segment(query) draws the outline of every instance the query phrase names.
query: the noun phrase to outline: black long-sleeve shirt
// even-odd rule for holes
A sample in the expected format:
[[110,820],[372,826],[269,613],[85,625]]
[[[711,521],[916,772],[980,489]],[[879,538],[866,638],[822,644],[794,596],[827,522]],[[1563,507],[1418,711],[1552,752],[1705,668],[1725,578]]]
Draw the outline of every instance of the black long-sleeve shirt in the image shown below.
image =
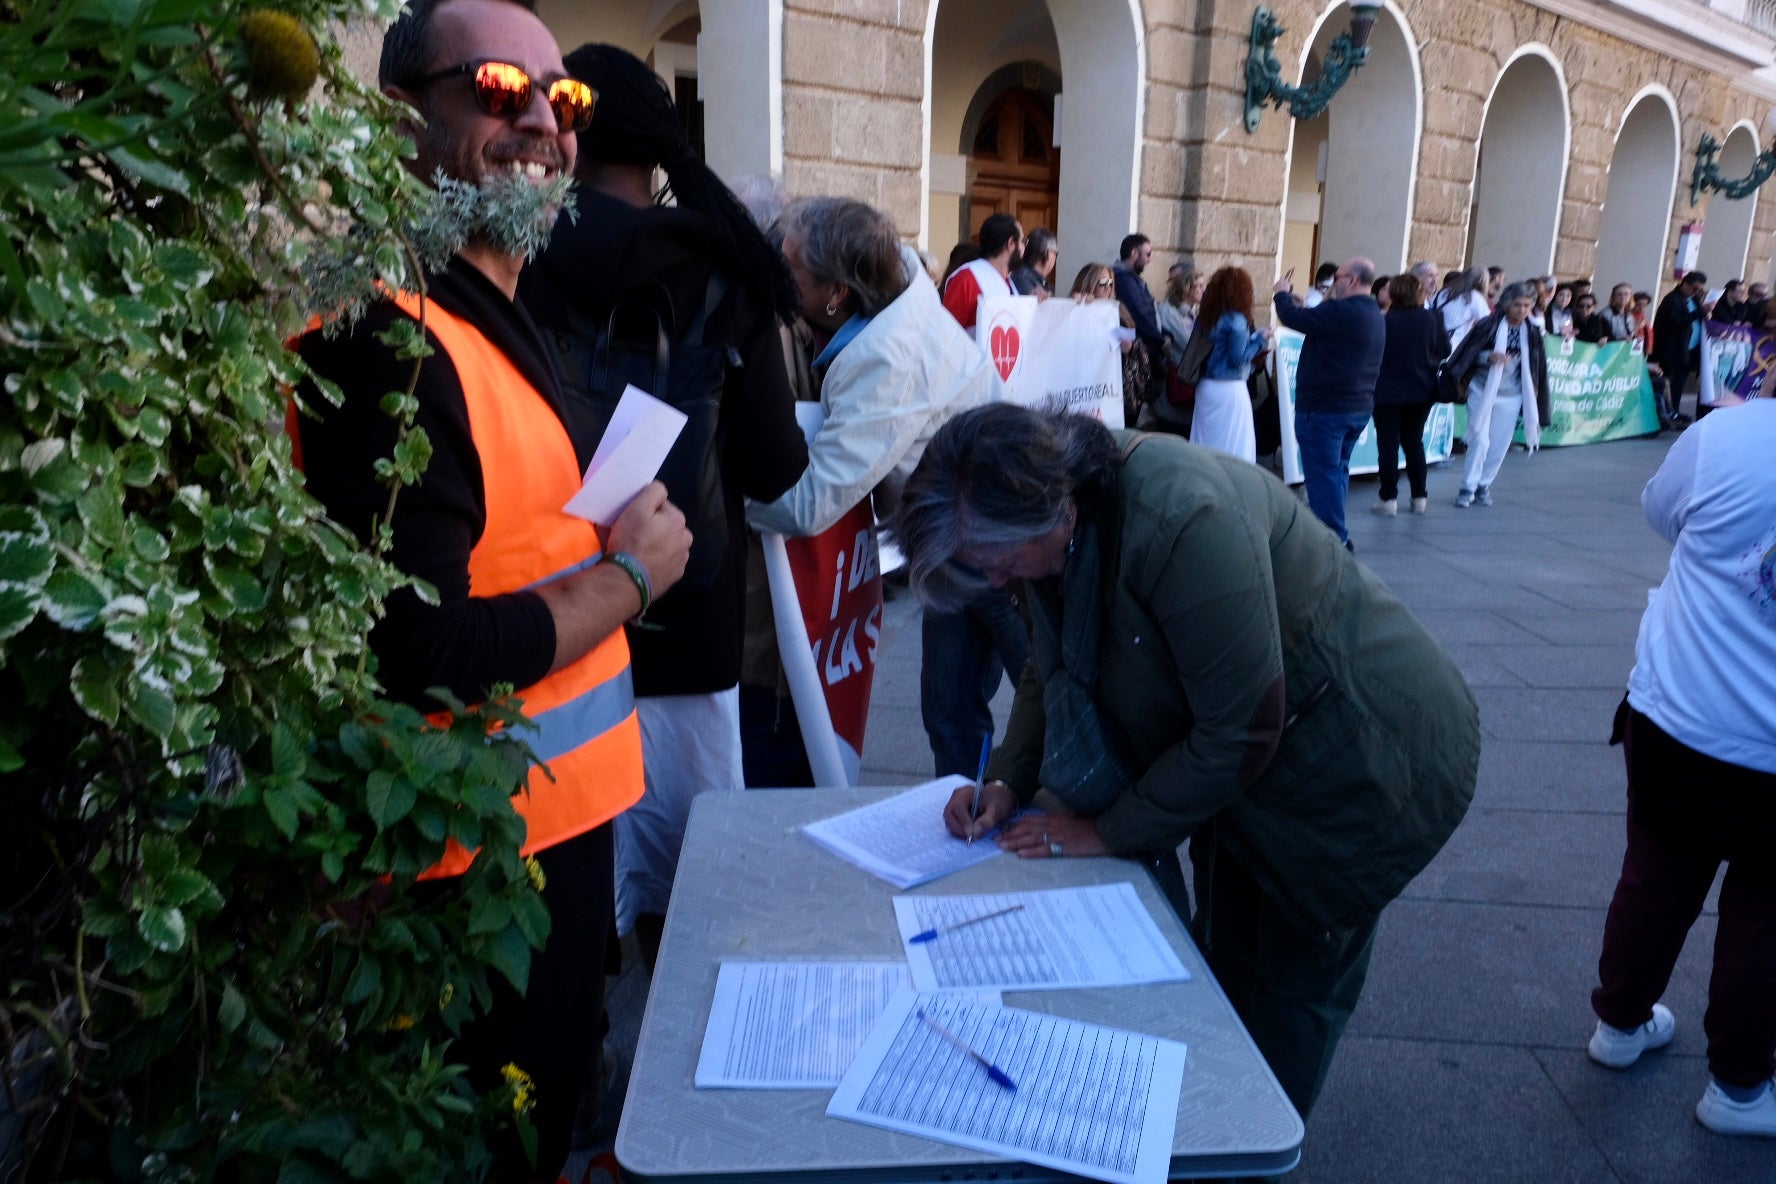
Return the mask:
[[[470,553],[486,526],[486,505],[481,463],[470,429],[466,399],[457,371],[435,337],[426,335],[435,352],[421,362],[417,423],[431,441],[432,457],[417,485],[402,489],[396,498],[390,559],[399,569],[434,586],[439,603],[427,606],[410,589],[393,593],[369,640],[389,695],[428,709],[439,706],[424,695],[428,687],[443,686],[466,702],[481,701],[498,682],[521,688],[540,680],[553,664],[556,636],[551,611],[533,591],[471,598],[468,571]],[[336,409],[307,381],[299,390],[299,401],[319,417],[303,416],[298,431],[308,487],[333,519],[367,542],[388,503],[388,488],[375,478],[375,461],[391,454],[397,435],[397,423],[378,405],[387,392],[405,390],[413,369],[375,336],[405,314],[391,303],[378,304],[350,331],[330,341],[318,330],[303,337],[298,351],[316,373],[340,386],[345,402]],[[549,354],[530,318],[474,267],[458,259],[429,283],[428,300],[479,328],[554,407],[568,427],[582,469],[596,443],[579,438],[568,421]]]

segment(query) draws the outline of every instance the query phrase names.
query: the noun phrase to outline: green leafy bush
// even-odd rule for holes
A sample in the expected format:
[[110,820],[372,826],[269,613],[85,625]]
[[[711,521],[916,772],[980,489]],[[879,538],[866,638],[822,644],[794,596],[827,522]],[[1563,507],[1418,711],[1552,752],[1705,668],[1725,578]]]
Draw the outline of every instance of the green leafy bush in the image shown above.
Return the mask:
[[[435,727],[412,709],[381,701],[364,639],[399,573],[324,518],[304,488],[279,425],[303,366],[285,346],[315,305],[348,304],[370,278],[415,287],[404,226],[422,215],[430,190],[406,174],[390,108],[345,71],[330,32],[347,19],[392,15],[397,1],[289,0],[274,14],[223,0],[0,0],[0,704],[0,755],[8,854],[0,863],[0,1026],[10,1053],[0,1111],[0,1168],[29,1178],[444,1180],[482,1175],[490,1131],[522,1119],[523,1083],[477,1095],[449,1055],[449,1043],[501,975],[520,987],[548,924],[508,798],[531,760],[523,743],[488,743],[487,729],[523,725],[514,706],[498,702]],[[448,836],[484,853],[446,892],[410,890]],[[384,468],[393,496],[424,467],[426,440],[410,430]],[[410,418],[411,392],[390,392],[383,406]],[[412,331],[389,339],[408,358],[424,351]]]

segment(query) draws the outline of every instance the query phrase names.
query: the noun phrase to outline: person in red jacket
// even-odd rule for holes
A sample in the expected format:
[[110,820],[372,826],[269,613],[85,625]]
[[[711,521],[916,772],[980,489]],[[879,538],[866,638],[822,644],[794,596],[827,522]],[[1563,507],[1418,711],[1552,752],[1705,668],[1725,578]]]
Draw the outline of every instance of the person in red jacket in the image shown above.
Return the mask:
[[1023,229],[1014,217],[1008,214],[993,214],[983,222],[978,237],[980,256],[954,271],[944,285],[942,302],[964,329],[972,331],[975,325],[979,301],[983,295],[1003,293],[1017,295],[1010,273],[1020,265],[1025,236]]

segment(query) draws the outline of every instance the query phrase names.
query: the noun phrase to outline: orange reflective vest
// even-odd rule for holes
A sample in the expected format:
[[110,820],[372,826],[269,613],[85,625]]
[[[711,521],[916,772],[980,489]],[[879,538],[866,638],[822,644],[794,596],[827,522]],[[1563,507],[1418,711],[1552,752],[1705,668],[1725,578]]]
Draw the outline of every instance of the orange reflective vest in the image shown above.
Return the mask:
[[[455,367],[465,395],[472,439],[481,462],[486,521],[469,561],[470,596],[485,598],[535,587],[594,565],[604,545],[593,525],[561,509],[582,484],[574,446],[554,408],[479,328],[428,300],[423,322]],[[531,855],[596,828],[635,803],[644,793],[641,744],[626,637],[620,628],[578,660],[515,693],[538,730],[523,734],[545,767],[534,767],[512,803],[528,827],[521,854]],[[471,865],[473,854],[451,839],[441,860],[420,878],[460,875]],[[418,321],[419,299],[403,292],[393,297],[398,307]],[[434,721],[447,726],[448,715]]]

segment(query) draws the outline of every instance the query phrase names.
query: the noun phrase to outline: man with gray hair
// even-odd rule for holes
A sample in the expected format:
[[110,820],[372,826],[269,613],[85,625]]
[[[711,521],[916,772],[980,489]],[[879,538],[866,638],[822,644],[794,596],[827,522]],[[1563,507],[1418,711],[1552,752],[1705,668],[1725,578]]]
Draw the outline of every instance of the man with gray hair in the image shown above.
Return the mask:
[[1412,265],[1410,273],[1420,281],[1424,299],[1427,306],[1438,291],[1440,274],[1435,264],[1428,260],[1422,260]]
[[1277,320],[1305,335],[1297,370],[1294,425],[1310,507],[1348,549],[1352,549],[1345,521],[1350,457],[1373,412],[1373,395],[1380,369],[1385,336],[1384,316],[1371,292],[1375,274],[1373,261],[1358,256],[1341,265],[1334,274],[1330,298],[1310,310],[1293,293],[1290,277],[1280,278],[1273,288]]

